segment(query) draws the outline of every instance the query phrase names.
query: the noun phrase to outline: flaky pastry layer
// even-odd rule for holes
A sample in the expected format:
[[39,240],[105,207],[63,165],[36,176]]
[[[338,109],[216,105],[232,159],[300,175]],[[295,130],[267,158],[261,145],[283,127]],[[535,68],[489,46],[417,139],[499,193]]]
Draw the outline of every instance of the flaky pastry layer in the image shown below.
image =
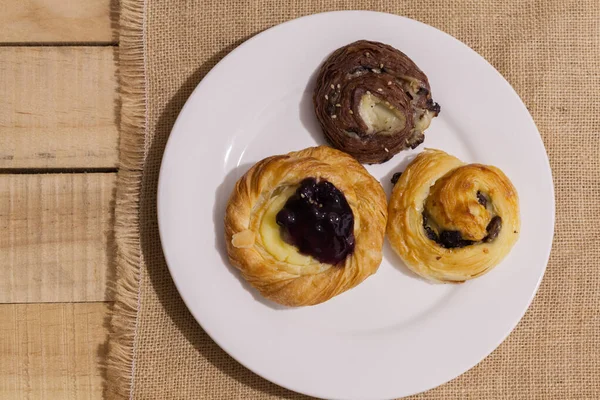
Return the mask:
[[[225,237],[230,261],[241,273],[244,278],[265,297],[275,302],[289,306],[303,306],[321,303],[357,285],[377,271],[382,259],[382,249],[387,218],[387,206],[386,197],[380,184],[352,157],[345,153],[326,146],[319,146],[287,154],[269,157],[257,163],[237,182],[227,205],[225,219]],[[339,265],[322,264],[315,260],[310,263],[295,264],[279,260],[269,252],[260,231],[262,221],[271,199],[290,188],[299,185],[302,180],[309,177],[327,180],[337,187],[346,197],[354,216],[355,250]]]
[[[387,234],[393,249],[410,269],[422,277],[439,282],[460,282],[480,276],[493,268],[508,254],[519,237],[520,225],[518,196],[515,188],[503,172],[495,167],[478,164],[465,164],[455,157],[438,150],[428,149],[421,153],[409,164],[394,187],[388,209],[389,214]],[[437,223],[447,229],[455,229],[462,232],[463,237],[474,242],[463,247],[447,248],[428,237],[424,227],[423,214],[425,207],[430,207],[426,211],[437,218]],[[501,217],[501,228],[493,240],[484,237],[486,227],[493,215]],[[484,206],[477,202],[477,193],[485,197]]]

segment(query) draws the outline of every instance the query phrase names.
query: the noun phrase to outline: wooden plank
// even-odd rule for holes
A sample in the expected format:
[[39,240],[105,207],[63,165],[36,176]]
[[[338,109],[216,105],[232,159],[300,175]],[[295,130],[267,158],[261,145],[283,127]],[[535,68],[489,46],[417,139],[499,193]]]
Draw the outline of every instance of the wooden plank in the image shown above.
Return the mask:
[[116,10],[111,14],[111,2],[116,9],[118,2],[109,0],[8,0],[3,2],[0,14],[0,43],[52,43],[69,42],[110,43],[116,41],[117,35],[115,27],[117,19]]
[[100,366],[105,361],[107,333],[105,321],[108,314],[108,305],[104,303],[81,303],[77,304],[0,304],[0,399],[99,399],[103,398],[103,380]]
[[114,47],[0,47],[0,168],[115,168],[118,160],[117,98],[117,84]]
[[0,303],[90,301],[102,301],[107,299],[106,289],[107,275],[111,274],[114,251],[112,238],[116,173],[95,173],[91,174],[72,174],[0,175],[0,226],[2,230],[0,237]]

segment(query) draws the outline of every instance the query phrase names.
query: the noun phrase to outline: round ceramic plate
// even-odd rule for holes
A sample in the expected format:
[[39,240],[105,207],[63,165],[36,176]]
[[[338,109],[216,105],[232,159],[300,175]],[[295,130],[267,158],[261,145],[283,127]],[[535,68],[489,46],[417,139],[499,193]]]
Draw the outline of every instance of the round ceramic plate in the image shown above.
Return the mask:
[[[163,158],[158,194],[158,215],[163,248],[173,279],[185,303],[202,327],[227,353],[260,376],[289,389],[322,398],[345,399],[385,399],[409,395],[435,387],[467,371],[494,350],[518,323],[531,301],[542,278],[550,252],[554,222],[554,200],[552,178],[545,149],[532,118],[514,90],[490,64],[463,43],[427,25],[398,16],[364,11],[347,11],[313,15],[279,25],[252,38],[229,54],[204,78],[185,105],[173,129]],[[428,75],[435,101],[440,103],[442,111],[426,132],[425,143],[413,151],[403,152],[384,164],[366,167],[390,193],[392,173],[403,170],[411,158],[425,147],[441,149],[467,162],[479,162],[500,167],[514,183],[520,196],[522,227],[520,239],[507,258],[487,275],[459,285],[429,283],[413,275],[385,244],[384,258],[378,272],[357,287],[318,306],[290,309],[265,300],[244,282],[228,261],[223,236],[224,209],[235,182],[252,164],[266,157],[325,143],[314,113],[311,98],[315,75],[322,62],[333,50],[359,39],[381,41],[402,50]]]

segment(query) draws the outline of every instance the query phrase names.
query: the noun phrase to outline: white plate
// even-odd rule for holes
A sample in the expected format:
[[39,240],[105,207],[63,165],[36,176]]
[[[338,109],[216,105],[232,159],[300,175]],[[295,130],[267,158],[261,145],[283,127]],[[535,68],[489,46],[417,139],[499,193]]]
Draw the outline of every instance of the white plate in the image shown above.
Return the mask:
[[[185,105],[173,129],[163,158],[158,193],[158,214],[163,248],[173,279],[188,308],[207,333],[236,360],[263,377],[292,390],[319,397],[341,399],[383,399],[409,395],[435,387],[467,371],[495,349],[518,323],[531,301],[543,276],[551,246],[554,222],[554,199],[551,173],[544,147],[533,121],[517,94],[496,70],[470,48],[450,36],[424,24],[398,16],[364,11],[348,11],[313,15],[282,24],[253,37],[226,57],[204,78]],[[461,285],[429,284],[410,273],[387,246],[379,271],[357,287],[319,306],[290,309],[265,301],[243,281],[226,259],[222,223],[225,205],[236,180],[257,160],[324,142],[311,105],[312,81],[321,62],[335,49],[360,38],[388,43],[406,53],[429,77],[434,99],[441,104],[441,113],[426,132],[425,144],[413,151],[403,152],[385,164],[367,167],[389,192],[391,174],[404,168],[411,157],[425,147],[440,148],[468,162],[480,162],[500,167],[516,186],[521,200],[522,228],[520,239],[508,257],[487,275]]]

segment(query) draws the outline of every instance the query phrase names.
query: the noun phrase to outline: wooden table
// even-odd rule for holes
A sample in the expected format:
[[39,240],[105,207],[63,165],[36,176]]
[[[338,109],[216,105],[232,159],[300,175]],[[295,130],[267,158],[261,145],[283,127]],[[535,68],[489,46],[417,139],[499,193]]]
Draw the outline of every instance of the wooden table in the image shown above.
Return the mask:
[[113,272],[114,246],[112,235],[116,174],[118,167],[118,119],[119,114],[115,60],[118,54],[117,15],[117,0],[7,0],[2,3],[0,14],[0,224],[3,230],[0,239],[0,399],[98,399],[103,397],[102,361],[106,351],[107,329],[106,325],[111,299],[106,286]]

